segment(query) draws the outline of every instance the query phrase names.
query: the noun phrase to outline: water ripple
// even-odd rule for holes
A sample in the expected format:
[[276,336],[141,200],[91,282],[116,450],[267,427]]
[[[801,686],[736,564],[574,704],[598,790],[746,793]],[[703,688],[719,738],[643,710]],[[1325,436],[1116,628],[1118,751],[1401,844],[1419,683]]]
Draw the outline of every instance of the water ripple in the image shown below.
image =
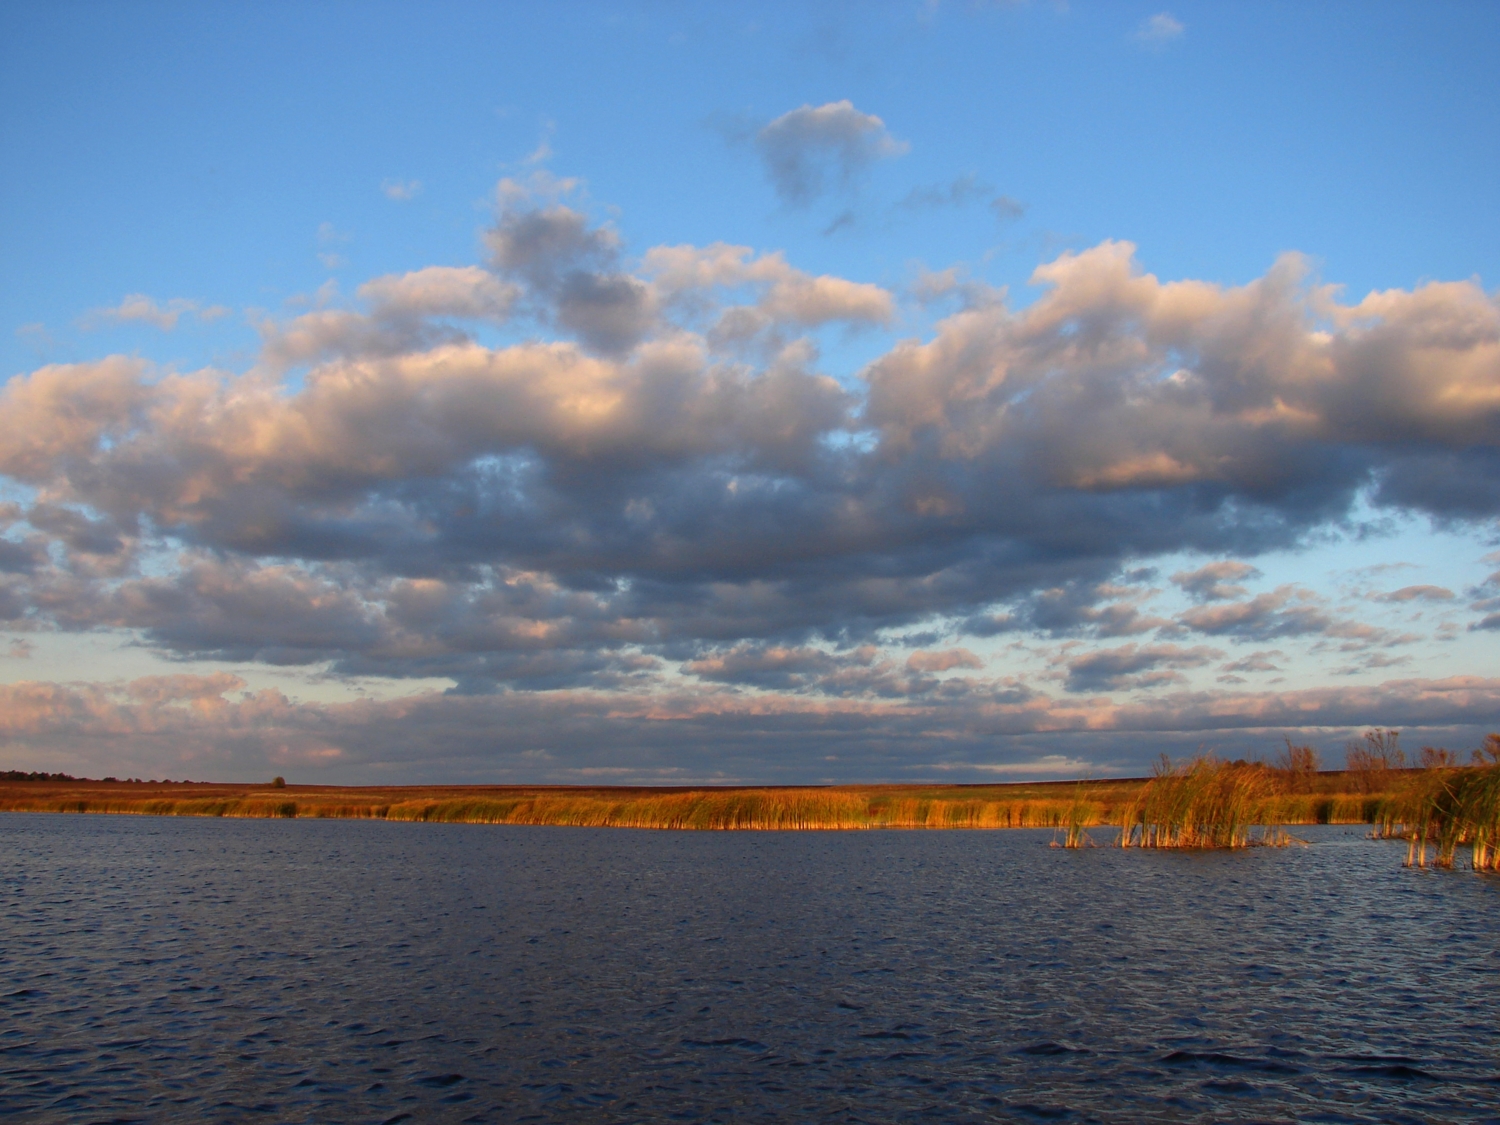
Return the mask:
[[302,821],[250,822],[0,813],[0,1115],[19,1121],[563,1122],[1414,1121],[1500,1121],[1500,879],[1401,869],[1399,850],[1343,828],[1310,831],[1313,848],[1237,855],[1053,851],[1037,832],[691,833]]

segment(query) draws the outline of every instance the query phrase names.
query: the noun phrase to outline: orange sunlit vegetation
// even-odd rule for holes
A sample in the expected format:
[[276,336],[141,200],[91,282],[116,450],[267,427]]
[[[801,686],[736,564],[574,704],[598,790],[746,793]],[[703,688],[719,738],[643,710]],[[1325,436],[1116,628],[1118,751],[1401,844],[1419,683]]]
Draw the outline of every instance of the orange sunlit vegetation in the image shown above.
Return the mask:
[[1377,835],[1409,841],[1406,866],[1426,867],[1428,847],[1434,848],[1433,866],[1453,869],[1460,848],[1468,847],[1472,870],[1500,872],[1500,734],[1490,734],[1467,766],[1459,766],[1455,755],[1428,747],[1422,753],[1423,769],[1409,772],[1382,805],[1378,819]]
[[[678,788],[506,786],[347,787],[65,780],[0,781],[0,810],[245,817],[373,818],[406,821],[690,829],[786,829],[1086,827],[1119,823],[1139,802],[1147,779],[985,785],[885,785],[770,788]],[[1277,792],[1276,823],[1373,823],[1383,794],[1354,790],[1342,773],[1325,773],[1298,780],[1296,791]],[[1250,766],[1268,777],[1273,788],[1279,785],[1271,768]]]
[[511,786],[336,787],[287,784],[281,776],[263,785],[77,779],[58,774],[0,774],[0,811],[104,813],[214,817],[354,818],[455,823],[690,829],[1052,828],[1060,833],[1059,847],[1091,847],[1090,827],[1116,826],[1120,834],[1110,843],[1141,848],[1235,848],[1293,843],[1283,826],[1311,824],[1373,824],[1379,834],[1411,840],[1410,863],[1425,865],[1428,846],[1436,848],[1436,865],[1452,866],[1457,848],[1470,846],[1476,870],[1500,870],[1500,735],[1490,735],[1469,766],[1449,751],[1424,747],[1418,768],[1408,768],[1395,731],[1374,730],[1349,745],[1345,770],[1322,770],[1315,750],[1288,742],[1272,763],[1219,761],[1206,755],[1175,765],[1164,755],[1151,778],[974,785],[867,785],[747,788]]

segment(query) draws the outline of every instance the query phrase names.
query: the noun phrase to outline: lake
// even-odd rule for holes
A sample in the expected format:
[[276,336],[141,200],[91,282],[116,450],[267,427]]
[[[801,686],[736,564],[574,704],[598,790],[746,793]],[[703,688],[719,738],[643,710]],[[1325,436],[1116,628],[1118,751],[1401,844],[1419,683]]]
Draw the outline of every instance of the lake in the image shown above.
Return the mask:
[[1366,840],[1363,827],[1300,828],[1311,847],[1202,854],[1050,849],[1045,830],[703,833],[306,820],[234,820],[0,813],[0,1114],[17,1121],[436,1122],[1500,1121],[1500,880],[1470,873],[1403,870],[1403,845]]

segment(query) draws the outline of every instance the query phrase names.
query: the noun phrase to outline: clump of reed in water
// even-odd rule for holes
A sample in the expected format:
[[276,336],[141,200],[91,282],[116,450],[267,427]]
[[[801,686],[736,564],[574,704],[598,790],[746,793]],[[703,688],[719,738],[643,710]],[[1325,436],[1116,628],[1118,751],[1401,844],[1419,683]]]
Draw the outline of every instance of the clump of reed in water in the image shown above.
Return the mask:
[[1095,843],[1087,831],[1088,826],[1100,823],[1099,805],[1085,798],[1084,781],[1079,781],[1075,789],[1073,798],[1068,808],[1066,824],[1056,826],[1065,830],[1061,843],[1055,836],[1050,846],[1071,849],[1094,847]]
[[1175,767],[1164,754],[1152,778],[1142,789],[1134,802],[1125,810],[1119,842],[1120,847],[1206,849],[1233,849],[1257,845],[1284,846],[1295,841],[1274,825],[1257,837],[1250,832],[1253,826],[1266,825],[1277,810],[1270,772],[1258,764],[1220,761],[1205,755]]
[[1453,869],[1460,846],[1469,846],[1472,867],[1476,871],[1500,872],[1500,735],[1488,735],[1485,748],[1475,753],[1475,766],[1451,766],[1452,755],[1423,755],[1431,764],[1415,774],[1401,792],[1382,803],[1376,836],[1408,840],[1407,866],[1426,867],[1429,846],[1435,850],[1432,866]]

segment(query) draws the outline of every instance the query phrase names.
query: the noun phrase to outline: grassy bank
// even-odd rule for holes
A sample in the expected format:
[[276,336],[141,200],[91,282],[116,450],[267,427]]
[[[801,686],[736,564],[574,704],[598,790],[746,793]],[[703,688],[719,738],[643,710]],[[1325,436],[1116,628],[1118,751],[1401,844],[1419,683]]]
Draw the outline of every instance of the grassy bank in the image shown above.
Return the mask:
[[[67,780],[0,782],[0,811],[235,817],[371,818],[404,821],[684,829],[1056,828],[1076,833],[1091,826],[1135,823],[1153,778],[1067,782],[942,786],[903,785],[776,788],[681,788],[502,786],[426,787],[343,787]],[[1287,784],[1265,767],[1250,767],[1265,775],[1266,792],[1252,814],[1256,823],[1284,825],[1323,823],[1374,823],[1396,788],[1360,791],[1342,771],[1317,774]]]

